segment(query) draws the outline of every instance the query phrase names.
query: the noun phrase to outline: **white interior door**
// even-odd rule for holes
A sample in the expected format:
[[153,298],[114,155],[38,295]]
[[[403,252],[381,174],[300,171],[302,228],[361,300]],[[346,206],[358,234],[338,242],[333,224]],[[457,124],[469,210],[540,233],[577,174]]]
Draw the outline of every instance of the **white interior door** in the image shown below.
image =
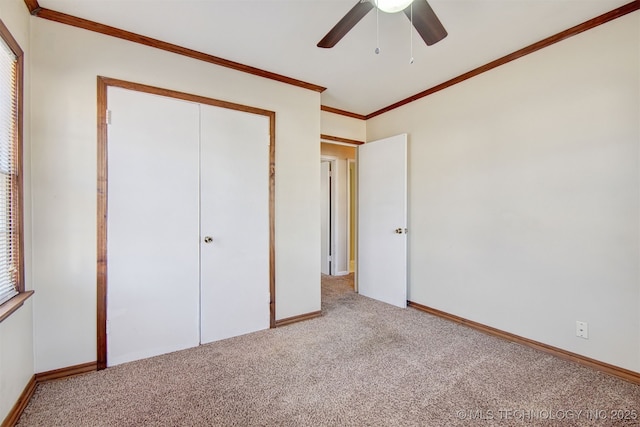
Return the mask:
[[267,117],[234,110],[201,105],[201,281],[201,342],[205,343],[269,328],[269,141],[269,121]]
[[330,222],[330,184],[329,186],[330,167],[331,163],[328,161],[321,161],[321,192],[320,196],[321,212],[321,274],[330,275]]
[[358,264],[358,289],[360,294],[401,307],[406,307],[407,291],[407,135],[403,134],[358,146],[358,246],[357,250]]
[[125,89],[109,87],[108,100],[112,123],[108,127],[108,194],[107,247],[108,261],[107,330],[108,366],[195,346],[199,343],[199,318],[198,209],[199,113],[197,104]]

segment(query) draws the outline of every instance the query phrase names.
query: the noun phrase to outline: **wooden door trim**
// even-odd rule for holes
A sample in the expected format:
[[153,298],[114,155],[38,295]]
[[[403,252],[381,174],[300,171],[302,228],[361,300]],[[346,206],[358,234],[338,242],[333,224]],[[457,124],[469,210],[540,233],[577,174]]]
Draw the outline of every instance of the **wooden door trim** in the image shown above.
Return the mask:
[[324,134],[320,134],[321,142],[326,143],[336,142],[345,144],[349,144],[351,146],[355,146],[365,144],[365,141],[351,139],[335,136]]
[[108,157],[107,110],[108,102],[107,95],[108,87],[118,87],[130,90],[147,93],[208,105],[265,116],[269,118],[270,139],[269,160],[269,284],[270,297],[269,306],[271,328],[276,327],[275,312],[275,297],[276,293],[275,278],[275,145],[276,141],[275,124],[275,112],[263,109],[197,95],[106,77],[98,76],[97,81],[97,319],[97,370],[107,368],[107,336],[106,332],[107,318],[107,217],[108,209],[107,201],[108,189]]

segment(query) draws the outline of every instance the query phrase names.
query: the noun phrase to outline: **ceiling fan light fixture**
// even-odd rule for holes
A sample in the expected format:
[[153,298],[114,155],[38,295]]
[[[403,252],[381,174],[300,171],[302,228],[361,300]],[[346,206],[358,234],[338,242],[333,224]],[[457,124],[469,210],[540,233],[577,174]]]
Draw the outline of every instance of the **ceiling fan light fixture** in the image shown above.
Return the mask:
[[394,13],[399,12],[407,8],[414,0],[372,0],[372,3],[380,10],[387,13]]

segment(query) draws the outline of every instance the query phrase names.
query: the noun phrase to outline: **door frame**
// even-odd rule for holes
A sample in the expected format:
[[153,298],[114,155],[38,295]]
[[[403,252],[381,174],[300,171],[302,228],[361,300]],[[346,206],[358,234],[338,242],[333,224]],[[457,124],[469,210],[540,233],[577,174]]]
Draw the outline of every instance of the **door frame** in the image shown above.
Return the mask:
[[[354,267],[353,270],[353,279],[354,290],[357,294],[358,290],[357,271],[358,267],[357,263],[358,245],[358,232],[357,228],[358,220],[358,194],[357,171],[357,146],[356,149],[356,159],[347,159],[347,270],[351,275],[351,257],[353,256]],[[354,172],[353,177],[351,174],[351,165],[354,165]],[[352,229],[351,218],[353,214],[354,218],[353,231]],[[352,240],[351,237],[353,233],[353,253],[351,253]],[[351,202],[353,197],[353,207]],[[352,186],[354,190],[352,195]]]
[[[357,238],[355,240],[355,230],[352,229],[351,216],[354,215],[357,217],[357,164],[355,159],[347,159],[347,171],[346,175],[347,189],[347,221],[346,225],[347,257],[347,269],[349,273],[351,273],[350,269],[351,257],[353,255],[354,265],[354,273],[356,269]],[[354,240],[353,244],[354,248],[353,254],[351,250],[352,239],[351,238],[352,231],[354,232]],[[351,174],[351,166],[354,165],[354,175]],[[355,226],[358,220],[354,220],[353,228],[355,229]],[[351,201],[353,196],[353,207]],[[354,190],[352,195],[352,186]]]
[[269,302],[270,320],[270,328],[274,328],[276,324],[275,317],[276,293],[275,270],[275,121],[276,113],[272,111],[196,95],[102,76],[97,76],[97,83],[97,320],[97,369],[101,370],[107,368],[107,255],[108,171],[107,167],[108,157],[108,102],[107,95],[109,87],[115,87],[162,96],[265,116],[269,118],[270,145],[269,154],[269,284],[270,298]]
[[329,233],[329,240],[328,244],[329,248],[329,255],[331,258],[329,265],[329,274],[333,276],[336,274],[336,267],[337,263],[335,259],[336,251],[336,202],[337,192],[335,175],[337,168],[337,157],[321,155],[321,159],[320,162],[327,162],[330,164],[329,175],[329,182],[328,186],[329,190],[329,213],[328,217],[329,221],[328,227]]
[[320,189],[320,229],[321,233],[320,246],[321,251],[320,266],[320,270],[321,274],[331,274],[331,262],[330,258],[331,254],[331,207],[330,186],[331,162],[320,159],[320,178],[321,182]]

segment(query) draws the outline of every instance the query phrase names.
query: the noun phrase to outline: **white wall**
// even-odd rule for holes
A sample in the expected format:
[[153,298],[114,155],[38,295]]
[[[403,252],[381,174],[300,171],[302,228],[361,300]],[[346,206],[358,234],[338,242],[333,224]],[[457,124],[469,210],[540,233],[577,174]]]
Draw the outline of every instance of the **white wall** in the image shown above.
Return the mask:
[[[640,373],[640,296],[639,251],[640,37],[640,11],[630,14],[366,122],[369,141],[405,132],[409,132],[409,299],[415,302]],[[575,337],[575,320],[589,323],[589,340]]]
[[366,141],[366,121],[333,113],[324,111],[321,111],[321,134],[322,134],[361,141]]
[[34,374],[33,335],[32,336],[33,319],[32,302],[34,297],[31,297],[26,303],[0,324],[0,397],[0,423],[6,418]]
[[44,371],[96,360],[96,76],[100,75],[182,91],[276,111],[276,318],[280,319],[320,310],[320,283],[319,170],[320,98],[319,93],[227,69],[136,44],[41,19],[32,19],[32,92],[34,101],[32,110],[34,245],[33,278],[38,298],[34,307],[36,355],[36,372]]
[[[26,301],[24,305],[2,322],[0,324],[0,422],[4,420],[34,374],[34,356],[32,307],[35,296]],[[30,88],[29,64],[31,51],[29,41],[29,24],[30,16],[25,5],[22,0],[10,0],[0,2],[0,18],[8,28],[24,52],[24,104],[23,159],[24,211],[25,274],[26,288],[31,290],[31,220],[30,209],[31,205],[30,178],[30,104],[29,100]]]

